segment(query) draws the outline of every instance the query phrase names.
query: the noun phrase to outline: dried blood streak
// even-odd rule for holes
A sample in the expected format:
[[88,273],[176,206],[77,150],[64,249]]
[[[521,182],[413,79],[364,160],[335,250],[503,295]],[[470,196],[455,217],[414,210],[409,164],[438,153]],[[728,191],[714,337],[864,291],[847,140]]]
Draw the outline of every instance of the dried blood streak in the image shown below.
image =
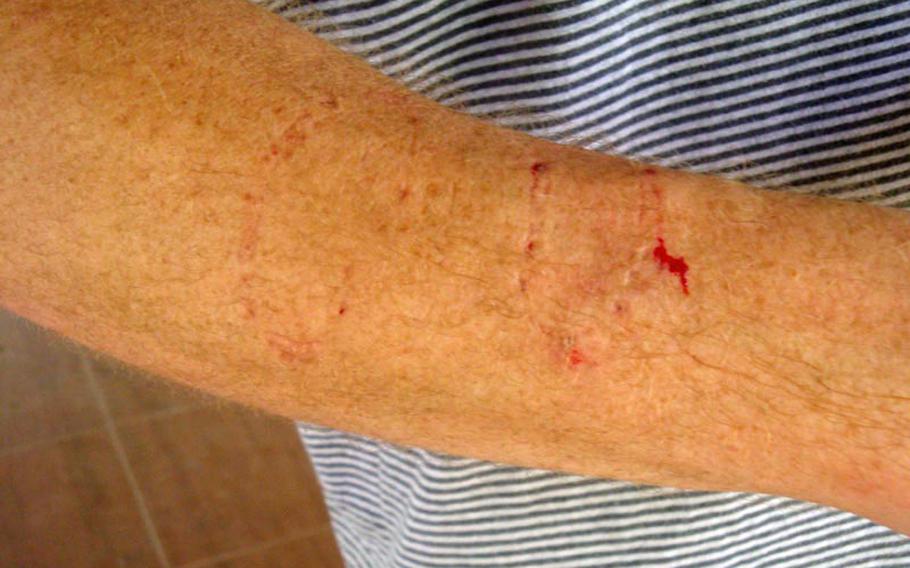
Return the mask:
[[677,275],[680,281],[683,293],[687,295],[689,294],[687,279],[686,275],[689,268],[683,257],[675,257],[670,255],[667,250],[663,238],[658,237],[658,246],[654,248],[652,253],[655,260],[661,267],[666,267],[670,273]]

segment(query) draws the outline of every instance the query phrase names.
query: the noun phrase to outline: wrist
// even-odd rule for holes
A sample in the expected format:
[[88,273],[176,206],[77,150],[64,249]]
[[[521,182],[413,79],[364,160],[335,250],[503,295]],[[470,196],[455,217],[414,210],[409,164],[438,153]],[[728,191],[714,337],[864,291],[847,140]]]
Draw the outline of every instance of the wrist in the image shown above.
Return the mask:
[[617,457],[586,466],[612,476],[625,469],[628,479],[692,488],[741,490],[781,494],[849,509],[874,518],[875,508],[900,522],[910,507],[889,497],[908,476],[910,448],[910,381],[906,369],[910,306],[903,291],[910,271],[906,256],[886,261],[880,250],[901,250],[910,239],[907,214],[755,190],[715,179],[643,167],[619,166],[605,158],[600,180],[584,175],[564,184],[558,163],[541,170],[557,190],[568,186],[575,193],[568,199],[545,193],[552,207],[543,214],[551,228],[532,249],[526,295],[530,297],[528,348],[545,351],[554,376],[551,394],[563,410],[561,427],[574,420],[579,435],[623,446],[624,463]]

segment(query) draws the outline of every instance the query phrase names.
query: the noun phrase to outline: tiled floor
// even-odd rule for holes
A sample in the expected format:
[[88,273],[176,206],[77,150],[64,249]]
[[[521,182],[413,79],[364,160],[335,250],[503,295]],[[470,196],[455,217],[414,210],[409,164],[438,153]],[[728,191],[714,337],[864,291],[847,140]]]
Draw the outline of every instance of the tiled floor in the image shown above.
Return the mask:
[[291,422],[238,407],[125,369],[109,361],[101,361],[52,337],[22,320],[0,310],[0,567],[177,567],[286,568],[335,567],[342,566],[315,477]]

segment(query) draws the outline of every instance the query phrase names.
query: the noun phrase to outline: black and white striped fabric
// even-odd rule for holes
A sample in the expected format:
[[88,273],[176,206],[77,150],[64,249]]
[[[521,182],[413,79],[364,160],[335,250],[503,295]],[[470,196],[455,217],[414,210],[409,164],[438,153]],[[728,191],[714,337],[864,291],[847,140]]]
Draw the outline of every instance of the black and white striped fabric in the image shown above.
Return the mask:
[[[910,0],[831,0],[498,0],[333,0],[315,1],[257,0],[262,5],[361,56],[382,71],[438,101],[554,141],[633,157],[667,166],[714,173],[762,186],[910,208]],[[846,512],[783,498],[756,494],[691,492],[523,469],[409,449],[303,424],[299,426],[323,485],[340,546],[348,566],[736,566],[803,567],[910,566],[910,539]]]

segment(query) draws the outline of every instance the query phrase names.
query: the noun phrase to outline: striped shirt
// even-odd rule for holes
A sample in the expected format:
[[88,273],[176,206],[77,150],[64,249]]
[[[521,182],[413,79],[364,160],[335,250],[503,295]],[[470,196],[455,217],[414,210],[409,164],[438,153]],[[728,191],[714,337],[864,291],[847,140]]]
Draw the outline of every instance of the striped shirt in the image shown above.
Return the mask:
[[[674,167],[717,174],[760,186],[899,207],[910,207],[910,0],[856,0],[497,0],[256,0],[260,4],[334,42],[412,88],[440,102],[539,137]],[[910,539],[858,516],[818,505],[770,495],[679,490],[520,468],[406,448],[301,423],[300,429],[322,482],[338,541],[348,566],[746,566],[801,567],[910,566]]]

